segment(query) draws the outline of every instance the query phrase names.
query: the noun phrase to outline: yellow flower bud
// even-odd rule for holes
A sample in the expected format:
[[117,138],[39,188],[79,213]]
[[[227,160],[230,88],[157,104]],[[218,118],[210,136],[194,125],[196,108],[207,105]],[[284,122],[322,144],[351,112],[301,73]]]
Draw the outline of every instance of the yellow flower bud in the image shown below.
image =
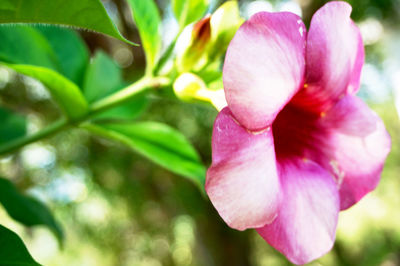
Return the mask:
[[207,90],[206,85],[202,79],[196,75],[188,72],[187,72],[180,75],[175,81],[173,85],[174,93],[175,91],[176,96],[182,100],[187,101],[192,101],[196,99],[204,101],[208,101],[208,98],[203,95],[205,90]]
[[195,101],[199,101],[208,102],[214,105],[217,110],[220,110],[226,106],[226,102],[223,88],[219,88],[216,90],[210,90],[204,82],[200,77],[191,73],[187,72],[180,75],[174,82],[173,87],[175,93],[177,97],[184,101],[192,102]]
[[210,20],[211,28],[211,39],[209,49],[209,56],[210,60],[213,60],[224,53],[237,30],[244,21],[245,20],[240,17],[238,3],[237,1],[227,1],[218,8],[212,15]]

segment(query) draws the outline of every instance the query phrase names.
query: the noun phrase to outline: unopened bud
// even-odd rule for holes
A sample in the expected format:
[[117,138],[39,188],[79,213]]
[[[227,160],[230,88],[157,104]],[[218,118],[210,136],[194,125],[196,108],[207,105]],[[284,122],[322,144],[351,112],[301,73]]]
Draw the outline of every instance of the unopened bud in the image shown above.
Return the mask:
[[202,79],[196,75],[188,72],[187,72],[180,75],[175,81],[173,85],[174,93],[175,91],[176,96],[182,100],[187,101],[191,101],[196,99],[199,100],[208,101],[208,99],[204,93],[207,89],[206,85]]
[[192,102],[195,101],[199,101],[208,102],[214,105],[217,110],[220,110],[226,106],[226,102],[223,87],[216,90],[212,90],[208,89],[204,81],[198,76],[191,73],[187,72],[180,75],[174,82],[173,87],[175,93],[177,97],[184,101]]
[[210,23],[211,17],[208,15],[193,25],[192,36],[193,49],[197,49],[201,51],[203,51],[205,48],[211,37],[211,27]]
[[205,52],[208,46],[211,36],[210,16],[206,16],[192,26],[189,39],[188,38],[188,29],[182,33],[181,39],[177,45],[178,49],[181,49],[182,53],[178,50],[177,61],[177,65],[180,72],[188,71],[198,64],[201,59],[205,57]]
[[211,37],[209,51],[209,56],[210,60],[214,60],[217,57],[223,54],[226,50],[228,46],[234,35],[244,20],[240,17],[238,3],[237,1],[227,1],[218,8],[212,15],[210,20],[211,32]]

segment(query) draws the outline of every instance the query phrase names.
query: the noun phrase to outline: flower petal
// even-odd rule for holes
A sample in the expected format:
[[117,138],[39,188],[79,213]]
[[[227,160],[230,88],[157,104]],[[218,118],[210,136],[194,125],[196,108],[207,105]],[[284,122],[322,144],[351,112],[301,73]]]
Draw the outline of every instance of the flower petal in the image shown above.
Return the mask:
[[348,95],[340,100],[328,111],[321,116],[311,112],[307,112],[291,105],[286,106],[279,114],[273,124],[273,129],[276,153],[278,160],[294,156],[302,158],[307,158],[314,161],[330,172],[334,177],[340,190],[341,209],[345,209],[356,203],[366,194],[374,189],[379,181],[384,162],[390,149],[390,138],[381,119],[360,99],[352,95]]
[[261,12],[254,15],[240,27],[229,46],[226,55],[223,72],[223,78],[225,93],[229,108],[242,125],[251,130],[258,130],[269,126],[277,114],[297,91],[303,82],[304,68],[305,41],[306,31],[304,24],[297,15],[287,12],[275,13]]
[[280,176],[283,194],[283,199],[280,206],[277,218],[272,223],[256,230],[260,235],[271,245],[286,256],[290,261],[296,264],[304,264],[323,255],[330,250],[334,242],[339,209],[339,197],[336,185],[329,173],[314,162],[308,160],[306,161],[292,156],[292,159],[279,162]]
[[[390,138],[381,119],[360,99],[354,96],[346,96],[335,105],[319,122],[319,127],[325,132],[321,138],[320,154],[315,156],[315,159],[319,158],[321,164],[335,174],[337,183],[340,187],[341,209],[348,208],[357,202],[366,194],[374,189],[378,184],[385,160],[390,150],[391,143]],[[321,153],[326,154],[321,157]]]
[[225,222],[231,227],[240,230],[251,228],[261,227],[268,223],[272,222],[276,215],[279,204],[280,185],[277,173],[273,141],[271,130],[267,130],[255,134],[249,132],[235,121],[228,107],[224,108],[219,114],[215,122],[212,141],[213,157],[213,162],[207,173],[206,184],[206,191],[211,201]]
[[305,107],[316,112],[322,112],[327,110],[337,101],[346,94],[354,94],[359,89],[361,69],[364,62],[364,48],[359,30],[350,18],[351,10],[351,6],[344,2],[329,2],[317,11],[313,16],[307,38],[306,59],[306,86],[294,97],[293,101],[296,105]]

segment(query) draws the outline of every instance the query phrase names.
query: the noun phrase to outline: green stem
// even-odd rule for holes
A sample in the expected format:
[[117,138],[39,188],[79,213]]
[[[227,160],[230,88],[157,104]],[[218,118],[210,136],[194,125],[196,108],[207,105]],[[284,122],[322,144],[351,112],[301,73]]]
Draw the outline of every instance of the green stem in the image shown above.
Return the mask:
[[0,147],[0,155],[3,155],[14,151],[26,145],[37,141],[44,138],[52,135],[68,127],[69,125],[67,119],[64,118],[59,120],[47,127],[42,130],[35,133],[31,135],[11,141]]
[[157,88],[168,85],[170,81],[168,78],[162,77],[155,77],[153,78],[145,77],[132,84],[124,89],[117,92],[105,98],[93,103],[90,108],[88,116],[83,119],[84,121],[90,118],[95,114],[99,113],[125,102],[135,95],[143,91],[148,88]]
[[50,136],[67,128],[81,123],[91,119],[95,115],[127,101],[137,94],[149,88],[157,88],[167,86],[170,82],[169,78],[161,77],[145,77],[125,88],[105,98],[95,102],[91,105],[88,114],[77,121],[70,121],[65,118],[59,120],[47,127],[31,135],[26,136],[22,138],[11,141],[0,147],[0,156],[14,151],[26,145]]

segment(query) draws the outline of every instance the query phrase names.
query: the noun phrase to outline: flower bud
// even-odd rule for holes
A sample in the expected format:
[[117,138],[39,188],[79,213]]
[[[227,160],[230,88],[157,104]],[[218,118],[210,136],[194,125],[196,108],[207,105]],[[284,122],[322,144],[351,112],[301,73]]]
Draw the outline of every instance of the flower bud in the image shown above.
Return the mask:
[[202,19],[196,23],[194,24],[192,32],[193,49],[197,49],[201,51],[203,51],[211,37],[211,27],[210,23],[211,17],[207,16]]
[[207,89],[206,85],[202,79],[196,75],[188,72],[187,72],[180,75],[175,81],[173,85],[174,91],[177,97],[184,101],[191,101],[197,99],[197,100],[208,101],[208,97],[205,97],[204,93]]
[[186,72],[193,70],[197,71],[201,69],[209,63],[216,61],[216,59],[224,54],[230,42],[237,30],[244,20],[240,17],[238,4],[237,1],[228,1],[221,5],[211,16],[209,15],[200,20],[193,25],[186,28],[182,33],[176,45],[177,51],[177,58],[176,62],[179,73]]
[[201,58],[204,57],[206,49],[211,38],[210,16],[207,16],[202,19],[193,25],[192,29],[191,27],[190,37],[188,36],[189,34],[188,30],[184,31],[182,34],[180,42],[177,45],[179,50],[179,46],[183,46],[183,52],[177,54],[177,64],[179,72],[184,72],[191,69],[198,64]]
[[224,53],[233,37],[236,32],[244,20],[240,17],[238,3],[237,1],[227,1],[218,8],[212,15],[210,20],[211,30],[211,39],[209,47],[209,59],[213,60]]
[[212,90],[208,89],[204,81],[198,76],[191,73],[187,72],[180,75],[174,82],[173,87],[175,93],[177,97],[184,101],[190,101],[188,102],[197,101],[209,102],[215,106],[217,110],[221,110],[223,108],[227,105],[225,98],[224,91],[221,87],[216,90]]

